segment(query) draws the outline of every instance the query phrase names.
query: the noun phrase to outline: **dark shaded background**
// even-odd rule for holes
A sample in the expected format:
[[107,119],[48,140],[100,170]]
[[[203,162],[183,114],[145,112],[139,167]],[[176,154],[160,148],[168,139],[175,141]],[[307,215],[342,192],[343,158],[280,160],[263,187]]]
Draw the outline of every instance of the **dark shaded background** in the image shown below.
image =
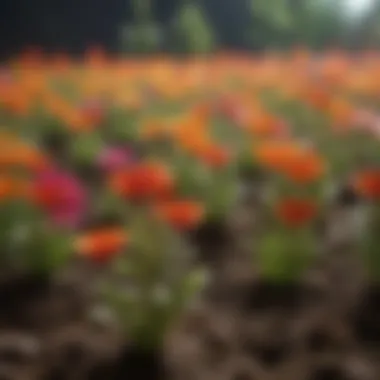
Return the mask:
[[[346,18],[344,1],[336,0],[327,1],[319,0],[267,0],[264,4],[269,8],[270,17],[264,17],[251,9],[256,0],[192,0],[201,7],[207,23],[214,34],[217,48],[224,50],[259,50],[269,48],[285,48],[299,44],[318,49],[339,46],[350,48],[373,47],[380,48],[380,0],[373,0],[373,5],[357,18]],[[40,46],[47,52],[64,52],[74,55],[82,54],[86,48],[94,45],[101,46],[108,52],[118,52],[121,46],[120,35],[121,27],[130,24],[133,18],[132,0],[0,0],[0,60],[14,56],[28,46]],[[184,0],[151,0],[154,21],[158,23],[166,36],[173,32],[169,27],[179,8],[184,4]],[[280,3],[286,4],[287,12],[291,19],[289,27],[281,26],[277,17],[281,10]],[[170,39],[166,39],[160,50],[170,50]],[[344,5],[337,6],[339,2]]]
[[[73,54],[81,53],[88,45],[101,45],[111,52],[116,52],[118,47],[118,35],[121,25],[129,22],[132,17],[131,5],[129,0],[0,0],[0,55],[2,59],[19,52],[26,46],[33,45],[38,45],[48,52],[63,51]],[[245,43],[244,29],[244,22],[249,22],[246,0],[225,1],[217,0],[206,0],[204,4],[204,9],[209,20],[217,32],[220,46],[235,48],[244,47]],[[180,2],[176,0],[156,0],[153,2],[155,19],[164,25],[168,23]]]
[[116,38],[119,26],[130,12],[126,0],[20,0],[0,0],[0,53],[2,57],[16,53],[28,45],[38,45],[49,51],[55,51],[64,50],[71,53],[81,52],[87,46],[93,44],[100,44],[112,50],[116,48],[117,43]]

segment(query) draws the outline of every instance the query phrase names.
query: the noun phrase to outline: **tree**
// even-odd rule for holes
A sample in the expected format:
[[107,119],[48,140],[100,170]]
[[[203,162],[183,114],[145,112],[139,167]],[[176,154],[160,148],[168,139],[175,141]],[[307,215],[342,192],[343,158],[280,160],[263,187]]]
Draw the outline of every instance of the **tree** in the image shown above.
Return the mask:
[[184,0],[173,20],[169,32],[168,40],[172,50],[176,52],[183,53],[198,54],[207,53],[213,50],[215,46],[215,40],[213,31],[200,6],[195,0]]
[[151,7],[150,0],[134,0],[132,5],[134,10],[134,19],[131,24],[122,27],[121,34],[121,39],[122,51],[136,53],[151,53],[159,50],[162,39],[162,34],[159,25],[152,20]]
[[374,0],[371,5],[364,14],[357,21],[356,26],[353,33],[353,42],[355,46],[366,47],[370,46],[375,47],[380,47],[380,0]]
[[343,0],[256,0],[251,0],[252,25],[253,25],[251,32],[253,45],[260,48],[269,47],[281,48],[296,44],[300,44],[315,48],[323,48],[333,45],[343,45],[347,42],[352,25],[351,21],[347,16],[346,8]]
[[250,6],[252,17],[251,40],[254,48],[263,48],[280,47],[288,45],[290,41],[289,37],[293,26],[293,20],[287,0],[250,0]]
[[295,16],[294,22],[295,26],[295,39],[301,43],[316,48],[324,48],[333,45],[344,45],[351,26],[349,18],[347,16],[344,0],[306,0],[299,4],[298,11],[294,12]]

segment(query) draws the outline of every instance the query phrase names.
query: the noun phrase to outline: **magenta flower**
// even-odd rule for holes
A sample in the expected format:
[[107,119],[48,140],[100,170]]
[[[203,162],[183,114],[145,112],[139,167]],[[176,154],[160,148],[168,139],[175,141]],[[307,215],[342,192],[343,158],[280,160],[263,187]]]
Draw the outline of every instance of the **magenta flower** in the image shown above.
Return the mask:
[[35,198],[38,205],[47,213],[54,223],[62,227],[75,227],[82,221],[86,208],[86,191],[77,179],[69,173],[56,170],[51,170],[40,175],[36,180],[34,187]]
[[101,169],[107,172],[111,172],[127,165],[134,161],[134,157],[133,153],[129,149],[116,147],[107,147],[102,151],[98,157],[98,164]]

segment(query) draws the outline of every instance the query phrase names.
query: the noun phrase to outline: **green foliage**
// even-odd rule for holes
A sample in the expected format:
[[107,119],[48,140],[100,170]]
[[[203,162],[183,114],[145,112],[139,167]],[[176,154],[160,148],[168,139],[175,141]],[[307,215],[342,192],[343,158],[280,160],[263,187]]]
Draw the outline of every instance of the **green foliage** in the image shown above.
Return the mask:
[[372,281],[376,282],[380,282],[380,236],[379,232],[380,224],[380,208],[379,204],[375,204],[371,203],[367,212],[367,224],[363,234],[360,241],[361,245],[360,247],[363,254],[365,266],[369,276]]
[[261,0],[251,0],[250,4],[250,8],[252,16],[251,40],[254,48],[280,47],[288,43],[290,32],[292,31],[293,23],[293,17],[287,4],[286,0],[275,0],[271,1]]
[[297,44],[304,44],[313,48],[318,48],[327,47],[331,45],[347,43],[353,23],[348,19],[344,0],[338,0],[334,1],[328,0],[305,0],[301,1],[293,0],[251,0],[252,26],[251,34],[253,46],[261,48],[274,47],[279,48]]
[[309,45],[315,48],[319,48],[344,42],[344,38],[347,34],[350,27],[345,9],[345,3],[341,0],[332,1],[330,0],[324,0],[312,1],[308,0],[301,4],[295,14],[294,31],[294,35],[295,39],[302,43]]
[[152,20],[150,5],[150,0],[137,0],[133,1],[134,13],[134,22],[130,25],[124,26],[121,31],[121,46],[123,52],[138,53],[142,54],[147,53],[152,53],[158,51],[161,41],[161,30],[159,25]]
[[71,139],[70,144],[70,157],[74,163],[79,164],[90,164],[94,162],[99,152],[103,146],[103,142],[100,135],[96,133],[92,132],[90,133],[83,133],[78,135]]
[[135,23],[131,25],[127,26],[122,29],[121,36],[121,43],[123,52],[137,53],[151,53],[159,50],[161,39],[161,31],[158,25],[152,22],[144,22],[142,23]]
[[251,3],[251,9],[255,16],[263,21],[269,26],[274,28],[278,30],[288,30],[292,25],[292,16],[289,8],[287,4],[286,0],[274,0],[270,1],[264,0],[252,0]]
[[120,256],[111,269],[110,277],[102,286],[101,290],[112,311],[114,312],[122,327],[134,344],[143,348],[155,348],[163,343],[164,336],[171,324],[188,305],[205,285],[206,273],[201,269],[191,269],[190,265],[191,253],[187,245],[176,233],[165,226],[148,217],[140,209],[135,211],[133,221],[129,227],[131,234],[131,244],[125,255]]
[[373,0],[372,4],[365,13],[364,15],[357,20],[352,34],[352,38],[354,46],[361,46],[366,47],[371,46],[376,47],[380,46],[380,28],[379,24],[380,16],[380,0]]
[[211,176],[208,188],[204,197],[208,219],[221,220],[226,218],[233,207],[235,207],[238,201],[239,191],[237,171],[236,166],[227,166],[226,168],[222,168],[218,170],[214,170]]
[[[176,53],[202,54],[214,50],[217,41],[226,47],[246,47],[256,49],[281,49],[300,44],[316,49],[320,49],[333,46],[377,46],[380,42],[380,31],[378,24],[380,13],[380,1],[375,1],[364,15],[358,16],[348,13],[346,0],[262,0],[234,1],[232,5],[214,0],[204,0],[200,5],[198,0],[183,0],[178,2],[174,11],[175,16],[169,27],[153,22],[154,18],[160,19],[159,12],[153,17],[148,0],[133,1],[135,13],[133,22],[124,28],[121,33],[121,41],[124,52],[154,52],[160,50],[169,50]],[[209,15],[209,19],[205,17],[205,10]]]
[[3,202],[0,205],[0,243],[2,247],[1,264],[4,268],[25,271],[35,274],[50,274],[62,268],[68,261],[71,257],[72,250],[70,237],[67,232],[60,231],[52,226],[45,222],[43,217],[35,207],[27,202],[19,200]]
[[258,253],[259,268],[264,279],[275,282],[286,282],[298,281],[302,276],[310,264],[314,256],[315,244],[315,239],[310,229],[301,229],[279,228],[268,232],[259,240]]
[[214,36],[209,24],[204,15],[200,6],[193,1],[184,1],[173,21],[173,22],[170,32],[171,37],[169,39],[172,44],[173,50],[180,53],[207,53],[213,50],[215,43]]

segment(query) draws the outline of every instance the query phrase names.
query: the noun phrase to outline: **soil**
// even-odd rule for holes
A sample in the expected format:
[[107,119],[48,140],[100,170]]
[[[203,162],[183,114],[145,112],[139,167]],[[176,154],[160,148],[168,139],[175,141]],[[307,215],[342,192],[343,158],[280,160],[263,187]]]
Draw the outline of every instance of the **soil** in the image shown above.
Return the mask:
[[252,211],[250,220],[233,224],[205,225],[193,234],[193,240],[203,252],[202,261],[212,269],[212,280],[199,301],[180,318],[169,334],[164,346],[153,352],[143,352],[128,344],[112,319],[108,318],[91,292],[91,285],[98,274],[96,270],[80,263],[71,274],[59,279],[50,279],[23,275],[6,277],[0,283],[0,380],[114,380],[125,379],[172,380],[380,380],[380,286],[370,285],[363,280],[359,260],[349,242],[346,246],[330,244],[302,282],[290,284],[273,284],[260,280],[255,272],[253,261],[242,242],[248,223],[255,223]]
[[196,229],[190,232],[190,240],[198,247],[199,261],[208,264],[221,260],[226,252],[225,248],[229,246],[232,239],[228,225],[225,220],[207,220]]

